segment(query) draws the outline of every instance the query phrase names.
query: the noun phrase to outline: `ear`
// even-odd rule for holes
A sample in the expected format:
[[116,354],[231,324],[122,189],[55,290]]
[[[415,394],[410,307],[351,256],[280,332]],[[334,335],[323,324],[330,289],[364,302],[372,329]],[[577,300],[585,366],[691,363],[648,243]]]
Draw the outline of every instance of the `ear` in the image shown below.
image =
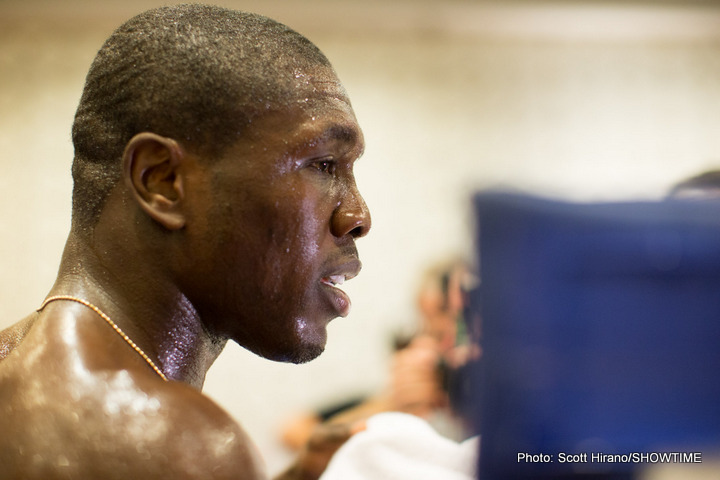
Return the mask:
[[177,230],[185,227],[185,217],[181,207],[184,196],[183,183],[184,179],[180,172],[180,168],[185,157],[185,151],[175,140],[152,133],[144,132],[136,135],[127,143],[123,156],[123,173],[124,179],[139,205],[151,218],[169,230]]

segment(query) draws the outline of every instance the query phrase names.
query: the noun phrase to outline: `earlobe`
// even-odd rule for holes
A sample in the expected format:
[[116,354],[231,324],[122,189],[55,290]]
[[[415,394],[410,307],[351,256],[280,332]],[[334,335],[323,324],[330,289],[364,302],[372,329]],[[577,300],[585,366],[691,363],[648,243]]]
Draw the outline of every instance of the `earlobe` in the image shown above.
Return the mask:
[[142,210],[154,220],[169,230],[177,230],[185,227],[185,216],[182,209],[184,194],[181,168],[185,153],[183,149],[175,140],[152,133],[144,132],[136,135],[127,143],[123,156],[123,175],[126,183]]

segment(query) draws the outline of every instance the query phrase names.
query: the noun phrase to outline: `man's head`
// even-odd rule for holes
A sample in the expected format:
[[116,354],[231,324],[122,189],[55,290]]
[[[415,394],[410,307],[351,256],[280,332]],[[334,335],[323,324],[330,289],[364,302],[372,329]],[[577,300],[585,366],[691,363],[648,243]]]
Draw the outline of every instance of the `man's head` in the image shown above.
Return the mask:
[[[360,266],[354,241],[370,229],[369,212],[356,186],[352,167],[364,150],[363,137],[346,93],[326,58],[308,40],[286,27],[264,17],[207,6],[179,6],[150,11],[127,22],[104,45],[90,71],[73,130],[76,149],[73,231],[78,235],[100,228],[111,242],[136,242],[145,262],[153,264],[150,284],[171,285],[193,305],[210,334],[232,339],[255,353],[276,360],[303,362],[318,356],[325,347],[327,322],[349,312],[349,299],[336,285],[358,273]],[[131,219],[120,228],[120,215]]]
[[90,69],[73,127],[75,154],[73,173],[75,181],[73,208],[74,224],[85,230],[94,224],[108,194],[120,177],[120,159],[127,142],[137,133],[148,131],[175,139],[185,147],[209,158],[215,157],[244,134],[254,118],[295,100],[296,75],[310,68],[332,68],[327,59],[309,40],[286,26],[262,16],[204,5],[185,5],[150,10],[131,19],[116,30],[99,51]]

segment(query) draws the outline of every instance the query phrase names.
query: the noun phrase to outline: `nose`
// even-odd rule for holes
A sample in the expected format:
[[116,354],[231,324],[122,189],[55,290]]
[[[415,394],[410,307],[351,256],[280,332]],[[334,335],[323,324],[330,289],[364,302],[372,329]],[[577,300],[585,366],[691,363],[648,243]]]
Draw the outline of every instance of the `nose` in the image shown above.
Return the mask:
[[354,238],[360,238],[366,236],[370,229],[372,221],[368,207],[356,187],[353,187],[343,198],[338,205],[333,213],[331,221],[331,231],[334,236],[340,238],[349,235]]

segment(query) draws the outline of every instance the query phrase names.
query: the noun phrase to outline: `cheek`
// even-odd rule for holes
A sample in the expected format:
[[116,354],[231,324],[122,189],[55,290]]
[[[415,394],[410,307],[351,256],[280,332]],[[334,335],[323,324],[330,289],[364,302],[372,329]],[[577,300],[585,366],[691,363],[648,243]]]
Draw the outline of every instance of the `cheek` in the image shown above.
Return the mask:
[[277,299],[287,295],[296,296],[303,292],[310,282],[314,281],[322,261],[320,247],[323,240],[324,225],[315,202],[310,198],[291,198],[275,204],[264,216],[265,229],[265,242],[260,257],[264,289],[270,292]]
[[319,301],[315,298],[328,252],[334,246],[330,232],[330,219],[332,215],[332,195],[304,176],[295,177],[248,185],[234,192],[225,192],[234,196],[232,201],[226,200],[216,211],[216,225],[222,225],[221,231],[211,233],[214,245],[221,249],[222,257],[217,263],[218,273],[225,274],[232,280],[225,283],[224,291],[242,311],[278,315],[300,318]]

